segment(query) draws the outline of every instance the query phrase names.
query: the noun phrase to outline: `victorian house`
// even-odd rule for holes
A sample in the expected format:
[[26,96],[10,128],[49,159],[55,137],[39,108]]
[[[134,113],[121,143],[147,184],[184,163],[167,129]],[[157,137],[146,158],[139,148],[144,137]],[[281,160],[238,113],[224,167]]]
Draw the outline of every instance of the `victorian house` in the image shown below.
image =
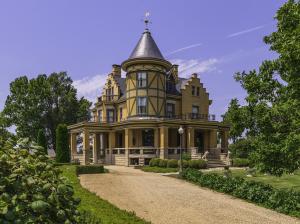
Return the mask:
[[[73,160],[79,160],[81,164],[98,163],[121,165],[125,166],[138,165],[148,165],[151,158],[179,159],[180,148],[191,154],[192,159],[201,158],[208,154],[205,159],[222,165],[227,158],[228,146],[228,127],[215,120],[215,115],[208,114],[212,101],[197,74],[191,74],[189,78],[182,78],[178,72],[178,65],[172,64],[167,60],[163,56],[151,35],[150,30],[146,29],[128,59],[120,65],[114,64],[111,72],[107,77],[106,83],[99,98],[92,109],[92,120],[77,123],[69,126],[71,155]],[[178,133],[179,127],[183,128],[183,134]],[[121,73],[122,69],[127,74],[123,77]],[[82,146],[77,146],[81,140]]]

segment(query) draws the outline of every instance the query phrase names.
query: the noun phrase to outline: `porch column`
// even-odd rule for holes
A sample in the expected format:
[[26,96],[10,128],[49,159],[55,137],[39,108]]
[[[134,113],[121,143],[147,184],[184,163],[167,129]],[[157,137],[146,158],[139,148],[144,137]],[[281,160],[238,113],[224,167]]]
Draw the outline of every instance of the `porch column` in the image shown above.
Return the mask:
[[187,148],[190,149],[194,147],[194,128],[190,127],[188,127],[187,130]]
[[154,146],[156,149],[159,148],[159,133],[158,128],[154,128]]
[[70,140],[71,156],[75,154],[77,154],[77,148],[76,135],[78,134],[74,133],[70,133]]
[[216,149],[217,147],[217,130],[213,129],[214,130],[210,130],[209,137],[210,135],[209,142],[209,148],[211,148]]
[[131,133],[133,133],[127,128],[125,128],[124,133],[125,143],[124,141],[125,153],[125,165],[128,166],[129,166],[129,149],[131,142],[130,144],[130,139],[132,139]]
[[98,163],[98,153],[97,153],[99,149],[99,135],[95,133],[93,136],[93,163],[96,164]]
[[115,134],[116,136],[115,131],[110,131],[109,134],[109,148],[111,151],[114,147],[115,149]]
[[168,127],[160,127],[160,157],[161,159],[165,159],[166,157],[166,151],[168,148]]
[[89,163],[89,152],[90,148],[89,135],[89,131],[86,129],[84,129],[83,134],[83,165],[85,165]]

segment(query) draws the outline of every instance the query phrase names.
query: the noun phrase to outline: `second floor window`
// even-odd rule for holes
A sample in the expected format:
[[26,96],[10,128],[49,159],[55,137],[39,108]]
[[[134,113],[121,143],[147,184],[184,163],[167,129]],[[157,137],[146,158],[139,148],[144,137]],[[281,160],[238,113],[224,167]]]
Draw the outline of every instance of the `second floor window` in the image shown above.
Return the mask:
[[110,123],[114,122],[114,110],[113,109],[109,109],[108,111],[107,109],[107,122]]
[[146,87],[147,83],[147,76],[146,72],[141,72],[137,73],[137,87],[140,88]]
[[98,121],[100,121],[101,123],[102,119],[102,110],[99,110],[98,113]]
[[167,112],[166,110],[167,114],[167,117],[172,118],[170,117],[174,117],[175,113],[175,104],[171,103],[167,103]]
[[192,118],[197,118],[199,113],[199,107],[197,106],[192,106]]
[[122,121],[123,117],[123,111],[121,107],[119,113],[120,121]]
[[112,87],[107,89],[106,90],[106,100],[108,101],[112,101],[113,100],[113,96],[114,88]]
[[192,95],[195,95],[195,86],[192,86]]
[[145,97],[138,97],[137,100],[137,106],[138,114],[141,115],[145,115],[147,112],[147,98]]

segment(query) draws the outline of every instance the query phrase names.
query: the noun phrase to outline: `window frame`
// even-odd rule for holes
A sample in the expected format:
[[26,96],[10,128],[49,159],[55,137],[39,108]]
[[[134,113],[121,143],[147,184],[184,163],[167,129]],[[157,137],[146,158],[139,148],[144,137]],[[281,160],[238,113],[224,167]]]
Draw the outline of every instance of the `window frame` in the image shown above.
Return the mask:
[[194,85],[192,85],[192,95],[195,96],[195,89],[196,89]]
[[[137,97],[137,104],[136,102],[137,106],[137,115],[147,115],[148,113],[148,98],[145,96],[139,96],[141,97]],[[145,106],[141,106],[140,104],[141,101],[139,100],[141,99],[143,99],[141,98],[145,99]],[[145,111],[144,113],[140,111],[140,109],[141,107],[145,107]]]
[[[175,104],[173,103],[167,102],[166,107],[166,113],[167,117],[174,117],[175,115]],[[169,111],[168,110],[169,107],[167,106],[170,106],[171,104],[172,111],[171,112]],[[173,114],[168,114],[171,113]]]
[[[147,82],[148,75],[147,72],[140,71],[142,72],[137,72],[136,80],[137,82],[137,88],[139,89],[143,88],[147,88],[148,83]],[[141,75],[145,75],[145,77],[140,78],[139,76]]]
[[200,87],[197,87],[196,93],[198,97],[199,95],[200,97]]

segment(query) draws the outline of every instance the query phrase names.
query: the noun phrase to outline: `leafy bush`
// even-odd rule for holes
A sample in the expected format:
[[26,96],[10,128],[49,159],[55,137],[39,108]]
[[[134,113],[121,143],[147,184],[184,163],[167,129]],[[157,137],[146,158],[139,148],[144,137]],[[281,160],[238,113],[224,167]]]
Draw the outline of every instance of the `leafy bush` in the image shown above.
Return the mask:
[[160,159],[158,158],[152,158],[149,163],[149,164],[151,167],[158,166],[159,166]]
[[46,155],[48,154],[47,147],[47,141],[44,130],[42,129],[41,128],[38,132],[37,139],[37,143],[38,145],[43,147],[43,150]]
[[68,133],[67,126],[64,124],[59,124],[56,130],[56,162],[61,163],[65,163],[70,162],[70,151],[68,141]]
[[178,161],[174,159],[170,159],[172,160],[168,160],[167,163],[167,167],[170,168],[177,168],[178,166]]
[[0,223],[84,223],[80,218],[80,214],[77,208],[80,200],[73,197],[74,192],[72,186],[68,185],[65,179],[60,176],[60,170],[54,166],[53,162],[48,159],[45,154],[41,151],[41,147],[35,144],[31,144],[28,139],[20,139],[15,147],[12,143],[8,143],[0,149]]
[[233,166],[236,167],[245,167],[249,166],[250,162],[248,159],[242,158],[233,158],[232,163]]
[[104,173],[105,171],[103,166],[101,165],[79,165],[77,166],[76,167],[76,175],[85,174],[89,174]]
[[191,153],[184,152],[182,155],[182,159],[185,160],[191,160]]
[[275,189],[269,185],[260,182],[252,181],[248,181],[240,177],[224,176],[214,173],[203,173],[194,169],[185,169],[182,173],[182,178],[195,183],[201,186],[213,189],[220,192],[227,193],[236,197],[250,201],[278,211],[287,214],[294,215],[300,217],[299,207],[300,197],[300,192],[291,190],[281,190]]
[[245,139],[240,139],[235,142],[237,143],[231,144],[229,146],[229,151],[231,152],[230,156],[232,157],[230,158],[248,158],[251,153],[255,151],[255,147],[252,139],[250,137]]
[[[189,161],[187,160],[182,160],[182,164],[183,168],[188,168],[189,166]],[[178,161],[178,167],[180,162],[181,161]]]
[[159,167],[167,167],[168,161],[169,160],[161,159],[160,159],[159,163]]
[[201,159],[197,160],[192,160],[188,161],[189,165],[190,168],[199,169],[203,169],[207,168],[207,162],[205,160]]

